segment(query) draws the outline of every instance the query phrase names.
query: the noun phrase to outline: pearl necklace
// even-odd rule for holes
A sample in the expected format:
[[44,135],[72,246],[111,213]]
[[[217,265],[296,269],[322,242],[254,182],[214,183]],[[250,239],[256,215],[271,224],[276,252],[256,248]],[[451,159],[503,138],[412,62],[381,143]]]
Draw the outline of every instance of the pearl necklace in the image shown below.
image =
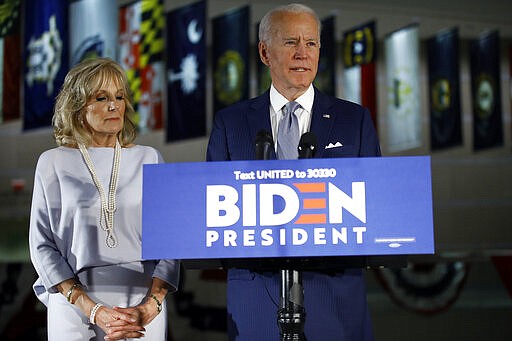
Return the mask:
[[114,213],[116,210],[116,194],[119,170],[121,147],[119,141],[116,141],[113,164],[111,175],[108,197],[106,196],[105,191],[96,173],[94,165],[86,148],[83,144],[79,144],[79,149],[90,172],[94,183],[96,186],[100,195],[101,205],[99,225],[107,234],[105,243],[108,247],[113,248],[117,246],[117,239],[114,233]]

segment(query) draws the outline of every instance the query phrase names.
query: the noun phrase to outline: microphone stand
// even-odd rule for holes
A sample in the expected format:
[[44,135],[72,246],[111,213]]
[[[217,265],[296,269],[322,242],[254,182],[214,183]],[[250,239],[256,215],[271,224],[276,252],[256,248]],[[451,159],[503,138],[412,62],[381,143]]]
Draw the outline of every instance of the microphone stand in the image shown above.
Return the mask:
[[305,321],[304,294],[302,283],[302,274],[300,271],[291,269],[281,269],[281,276],[280,301],[277,320],[280,332],[280,341],[306,341],[304,330]]
[[[302,273],[291,266],[286,266],[280,272],[281,276],[280,297],[279,308],[277,314],[277,319],[281,341],[307,341],[304,332],[305,318],[306,314],[304,304],[304,291],[302,281]],[[256,160],[267,160],[271,158],[271,149],[274,145],[270,132],[261,129],[257,134],[255,144]],[[312,158],[316,149],[316,137],[312,132],[308,132],[302,135],[298,148],[299,158]],[[290,265],[290,260],[285,261]]]
[[[293,265],[281,270],[280,301],[277,320],[280,332],[280,341],[306,341],[304,330],[306,314],[304,304],[304,290],[302,282],[302,272],[293,268]],[[312,132],[307,132],[301,136],[298,148],[299,159],[308,158],[312,158],[316,150],[316,137]],[[290,264],[290,260],[286,261]]]

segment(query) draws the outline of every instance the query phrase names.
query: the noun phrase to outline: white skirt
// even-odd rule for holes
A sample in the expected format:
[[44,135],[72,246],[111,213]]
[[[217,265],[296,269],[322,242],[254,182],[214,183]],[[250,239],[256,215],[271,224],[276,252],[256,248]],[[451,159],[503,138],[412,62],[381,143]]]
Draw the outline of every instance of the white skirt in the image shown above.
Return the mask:
[[[153,262],[145,262],[108,266],[89,269],[78,274],[80,280],[91,299],[106,306],[132,307],[140,303],[147,295],[150,290],[154,266]],[[47,315],[48,321],[48,341],[65,341],[104,340],[105,333],[98,326],[89,324],[88,316],[84,316],[78,308],[70,304],[62,294],[58,293],[49,295]],[[164,300],[161,313],[145,327],[146,331],[143,340],[148,341],[165,341],[167,336],[167,308]]]

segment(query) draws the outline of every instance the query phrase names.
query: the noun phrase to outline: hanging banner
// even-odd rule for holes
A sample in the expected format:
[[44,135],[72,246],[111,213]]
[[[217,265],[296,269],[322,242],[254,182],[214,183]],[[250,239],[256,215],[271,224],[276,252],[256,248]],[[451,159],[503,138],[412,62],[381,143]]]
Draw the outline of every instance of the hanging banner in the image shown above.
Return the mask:
[[243,7],[229,12],[212,20],[213,42],[212,40],[213,56],[214,106],[214,113],[223,108],[244,99],[249,99],[249,34],[250,10],[248,5]]
[[24,39],[24,52],[23,56],[24,66],[24,106],[23,129],[27,130],[42,127],[50,126],[53,114],[54,100],[68,70],[68,0],[48,0],[46,1],[25,1]]
[[0,74],[2,78],[0,82],[0,123],[14,120],[20,118],[20,95],[21,53],[21,44],[20,27],[21,17],[20,0],[1,0],[0,5],[3,9],[2,14],[2,19],[0,23]]
[[71,58],[70,62],[72,66],[86,59],[98,57],[108,57],[116,60],[118,30],[118,22],[116,19],[118,16],[118,5],[116,0],[79,0],[70,2],[70,13],[69,17],[70,29],[70,50]]
[[369,109],[372,119],[378,133],[377,97],[377,93],[376,70],[376,62],[360,65],[361,71],[361,105]]
[[[258,95],[262,94],[270,88],[272,80],[271,81],[270,71],[268,67],[261,61],[259,53],[259,49],[257,47],[256,51],[257,77],[257,83]],[[256,39],[255,41],[259,43],[259,22],[256,26]]]
[[387,93],[387,134],[388,148],[390,152],[398,152],[409,149],[420,147],[422,143],[419,73],[419,44],[418,29],[417,25],[411,25],[388,35],[384,40],[385,50],[386,79]]
[[126,70],[133,98],[135,113],[134,120],[140,132],[142,133],[163,128],[163,109],[164,67],[163,53],[164,49],[164,39],[163,35],[164,25],[163,0],[141,0],[129,5],[121,7],[119,13],[119,58],[121,66]]
[[321,43],[320,55],[317,75],[314,81],[314,85],[321,91],[328,95],[335,96],[336,91],[335,80],[336,73],[335,66],[336,55],[335,34],[335,16],[331,16],[322,20]]
[[470,42],[470,61],[473,114],[473,144],[474,150],[479,150],[503,145],[503,128],[501,102],[500,69],[500,44],[498,31],[493,31],[482,35],[478,38]]
[[207,29],[206,22],[206,0],[179,8],[168,13],[166,18],[167,26],[166,42],[167,52],[167,84],[168,98],[167,107],[168,113],[166,129],[166,141],[173,141],[206,135],[206,33]]
[[375,66],[376,52],[376,23],[372,21],[343,32],[343,56],[344,68],[343,79],[344,99],[357,103],[369,109],[375,126],[377,127],[376,83],[376,70]]
[[361,96],[361,65],[356,65],[344,70],[343,77],[343,84],[344,94],[343,98],[349,101],[354,102],[360,104],[362,103]]
[[376,35],[375,22],[371,21],[348,30],[343,33],[343,60],[345,68],[349,68],[353,66],[373,63],[375,61],[376,51]]
[[462,131],[459,77],[460,79],[459,62],[459,36],[457,27],[441,32],[427,40],[427,50],[429,85],[430,121],[430,141],[432,150],[438,150],[462,144]]

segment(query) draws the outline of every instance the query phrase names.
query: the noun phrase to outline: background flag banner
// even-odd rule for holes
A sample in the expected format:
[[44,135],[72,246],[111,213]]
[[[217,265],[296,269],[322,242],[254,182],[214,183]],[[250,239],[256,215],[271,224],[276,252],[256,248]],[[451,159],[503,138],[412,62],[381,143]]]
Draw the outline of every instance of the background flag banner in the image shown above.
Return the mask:
[[360,65],[361,73],[361,105],[369,109],[373,122],[376,128],[378,128],[377,112],[377,108],[376,71],[376,62]]
[[[271,84],[271,80],[269,68],[261,61],[259,53],[259,49],[257,47],[256,51],[257,77],[257,83],[258,95],[262,94],[270,88]],[[255,41],[258,43],[256,44],[258,47],[259,39],[259,23],[257,23],[255,31],[256,33],[256,37]]]
[[335,33],[335,18],[333,15],[322,20],[321,45],[319,62],[317,75],[315,79],[314,84],[317,88],[328,95],[335,96],[335,64],[336,56]]
[[71,58],[70,62],[72,66],[85,59],[99,57],[109,57],[116,60],[118,29],[118,22],[116,19],[118,16],[118,5],[116,0],[82,0],[70,2],[70,13],[69,17],[70,29],[70,48]]
[[499,36],[498,31],[493,31],[482,35],[478,38],[470,41],[470,59],[471,81],[473,116],[473,140],[474,150],[478,150],[503,145],[503,130],[501,102],[500,71],[500,59]]
[[356,65],[362,65],[372,63],[375,61],[376,46],[375,21],[372,21],[343,32],[343,60],[346,69]]
[[459,36],[457,27],[440,32],[427,40],[427,48],[429,87],[430,119],[430,141],[432,150],[438,150],[462,144],[462,130],[460,96],[460,87],[459,80],[460,76],[459,65]]
[[20,118],[20,85],[21,63],[21,54],[20,21],[21,12],[20,7],[20,0],[1,0],[0,5],[3,11],[0,11],[0,74],[2,78],[0,82],[0,123]]
[[68,0],[48,0],[46,1],[25,1],[24,46],[23,52],[24,70],[24,108],[23,129],[27,130],[46,126],[50,126],[53,113],[54,100],[68,70],[68,37],[67,33],[68,13]]
[[179,8],[168,13],[166,18],[167,26],[166,42],[167,50],[167,83],[168,99],[167,106],[168,114],[166,130],[166,141],[173,141],[206,135],[206,40],[205,35],[207,30],[206,13],[206,0]]
[[343,74],[343,98],[349,101],[354,102],[360,104],[362,103],[361,94],[361,65],[356,65],[349,68],[345,68]]
[[397,152],[421,146],[421,120],[419,74],[419,48],[418,25],[412,25],[389,34],[384,40],[385,50],[386,79],[387,93],[387,134],[388,148],[390,152]]
[[162,0],[142,0],[126,6],[121,7],[119,14],[119,62],[126,71],[133,97],[135,113],[134,119],[139,131],[143,133],[149,131],[163,128],[163,113],[164,65],[163,57],[164,45],[163,33],[165,21]]
[[249,97],[249,23],[250,13],[249,6],[244,6],[217,17],[212,20],[213,43],[212,41],[213,54],[214,106],[214,113],[227,106]]
[[375,126],[377,127],[376,78],[375,58],[376,52],[376,25],[374,20],[351,29],[343,33],[343,56],[344,68],[343,80],[344,98],[350,101],[360,104],[369,109]]

